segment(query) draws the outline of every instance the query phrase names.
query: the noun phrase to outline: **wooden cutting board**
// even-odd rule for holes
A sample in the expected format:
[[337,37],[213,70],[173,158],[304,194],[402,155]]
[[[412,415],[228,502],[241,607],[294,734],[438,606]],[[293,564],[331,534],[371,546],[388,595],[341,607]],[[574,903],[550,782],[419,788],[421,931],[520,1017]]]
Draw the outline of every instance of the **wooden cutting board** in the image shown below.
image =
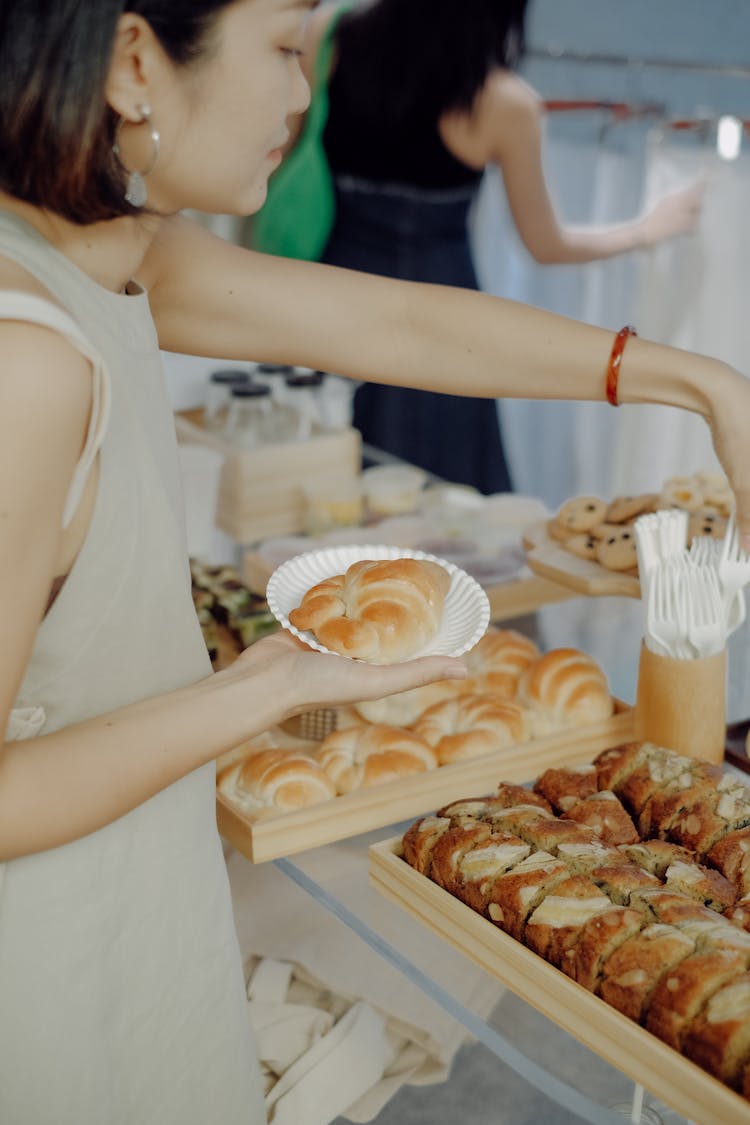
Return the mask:
[[523,533],[523,543],[527,551],[528,567],[537,575],[575,592],[587,596],[618,596],[636,598],[641,597],[640,582],[636,576],[609,570],[593,560],[581,559],[565,550],[563,546],[548,535],[546,521],[529,526]]

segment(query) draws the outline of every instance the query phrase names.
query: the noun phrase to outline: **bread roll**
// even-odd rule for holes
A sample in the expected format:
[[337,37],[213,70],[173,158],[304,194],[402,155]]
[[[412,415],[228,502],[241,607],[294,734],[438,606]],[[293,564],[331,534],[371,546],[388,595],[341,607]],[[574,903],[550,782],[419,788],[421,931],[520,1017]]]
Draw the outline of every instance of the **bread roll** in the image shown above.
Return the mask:
[[403,558],[383,561],[363,560],[351,565],[345,575],[335,575],[307,591],[299,607],[290,612],[289,619],[296,628],[312,631],[320,642],[334,652],[374,663],[391,663],[409,658],[425,646],[437,633],[442,617],[444,602],[450,586],[450,576],[444,568],[430,561]]
[[336,795],[335,786],[322,768],[309,756],[293,751],[281,749],[268,749],[253,754],[222,769],[217,776],[217,789],[248,812],[271,807],[287,812],[330,799]]
[[527,736],[526,716],[523,709],[516,704],[493,699],[488,696],[459,696],[439,703],[428,709],[416,723],[414,729],[435,751],[440,765],[485,755],[523,742]]
[[480,640],[475,647],[468,652],[465,659],[469,674],[467,683],[476,694],[488,694],[507,700],[514,699],[521,674],[539,655],[539,650],[532,640],[513,630],[490,630]]
[[372,724],[381,724],[408,728],[412,727],[424,712],[431,706],[453,696],[463,693],[466,680],[446,680],[436,682],[403,692],[395,694],[379,700],[365,701],[355,704],[354,709],[362,719]]
[[326,738],[316,752],[316,760],[334,783],[339,794],[345,794],[360,788],[375,786],[433,768],[438,764],[434,752],[416,733],[383,725],[373,725],[335,731]]
[[595,661],[584,653],[572,648],[561,648],[551,650],[533,662],[520,677],[516,700],[532,712],[531,719],[535,734],[544,734],[564,727],[588,725],[610,717],[613,711],[613,703],[604,673]]

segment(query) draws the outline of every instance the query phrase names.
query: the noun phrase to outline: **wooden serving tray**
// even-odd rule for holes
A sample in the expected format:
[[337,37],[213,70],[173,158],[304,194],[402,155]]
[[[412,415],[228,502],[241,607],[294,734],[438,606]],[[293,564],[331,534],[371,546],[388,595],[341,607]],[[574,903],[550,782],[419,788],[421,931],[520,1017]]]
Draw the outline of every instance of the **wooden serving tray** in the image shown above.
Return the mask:
[[538,576],[557,583],[579,594],[590,596],[619,596],[640,598],[641,594],[638,577],[609,570],[597,562],[576,557],[548,535],[546,521],[531,526],[524,531],[523,542],[527,550],[528,567]]
[[573,1036],[683,1116],[704,1125],[749,1125],[750,1103],[521,944],[407,864],[402,857],[400,837],[372,845],[369,850],[369,880],[377,890],[460,951]]
[[616,699],[614,715],[606,721],[560,732],[487,755],[406,777],[377,787],[364,789],[289,813],[263,810],[256,816],[245,811],[221,793],[217,793],[217,821],[220,834],[252,862],[263,862],[317,847],[424,814],[452,800],[495,789],[500,780],[524,782],[551,767],[589,761],[602,750],[634,738],[634,711]]

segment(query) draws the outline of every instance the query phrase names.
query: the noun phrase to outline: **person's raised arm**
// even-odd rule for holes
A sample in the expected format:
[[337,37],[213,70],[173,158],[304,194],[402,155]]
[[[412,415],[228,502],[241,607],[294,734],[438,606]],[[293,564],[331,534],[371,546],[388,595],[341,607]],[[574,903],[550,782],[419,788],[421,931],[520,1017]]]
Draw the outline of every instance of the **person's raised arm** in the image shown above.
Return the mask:
[[[223,241],[181,218],[165,223],[145,266],[144,283],[151,288],[152,307],[162,346],[167,350],[242,360],[249,358],[311,366],[364,380],[472,396],[602,401],[605,397],[605,374],[614,336],[610,332],[511,301],[451,287],[401,282],[313,263],[292,261],[254,253]],[[635,338],[627,344],[620,381],[620,402],[672,404],[702,414],[712,428],[714,443],[735,492],[741,530],[750,536],[750,463],[745,436],[750,428],[750,381],[722,362]]]
[[497,164],[501,171],[513,222],[524,245],[535,260],[544,264],[573,264],[609,258],[628,251],[650,247],[666,239],[692,231],[699,219],[705,186],[700,182],[662,197],[647,211],[633,219],[605,226],[561,224],[549,193],[543,167],[543,104],[535,92],[512,72],[498,72],[490,78],[477,106],[477,129],[484,138],[488,162]]

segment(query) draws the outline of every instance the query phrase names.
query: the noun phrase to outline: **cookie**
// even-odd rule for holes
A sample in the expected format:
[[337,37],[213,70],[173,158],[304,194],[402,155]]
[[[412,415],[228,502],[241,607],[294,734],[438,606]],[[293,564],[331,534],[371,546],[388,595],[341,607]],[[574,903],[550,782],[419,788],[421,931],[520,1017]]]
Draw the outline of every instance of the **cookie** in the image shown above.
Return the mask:
[[659,498],[658,494],[655,493],[616,497],[607,508],[605,522],[615,524],[629,523],[639,516],[654,511]]
[[705,504],[703,493],[693,478],[674,477],[664,483],[659,499],[659,507],[676,507],[691,512],[696,511]]
[[592,535],[585,533],[579,533],[568,538],[565,543],[565,549],[577,557],[596,561],[597,557],[597,541]]
[[591,528],[604,521],[607,508],[606,502],[596,497],[590,496],[581,496],[570,499],[563,504],[557,514],[557,522],[564,527],[568,528],[570,533],[580,533],[589,531]]
[[589,530],[588,534],[595,539],[599,540],[604,539],[622,529],[620,524],[604,522],[595,526]]
[[715,539],[724,539],[728,523],[728,519],[716,510],[703,510],[689,515],[687,534],[688,547],[696,537],[707,537]]
[[597,541],[596,556],[598,561],[608,569],[615,571],[629,571],[637,566],[637,558],[635,532],[631,527],[622,527],[605,538]]
[[558,542],[565,543],[574,533],[568,528],[560,524],[557,519],[550,519],[547,524],[547,531],[550,537]]

